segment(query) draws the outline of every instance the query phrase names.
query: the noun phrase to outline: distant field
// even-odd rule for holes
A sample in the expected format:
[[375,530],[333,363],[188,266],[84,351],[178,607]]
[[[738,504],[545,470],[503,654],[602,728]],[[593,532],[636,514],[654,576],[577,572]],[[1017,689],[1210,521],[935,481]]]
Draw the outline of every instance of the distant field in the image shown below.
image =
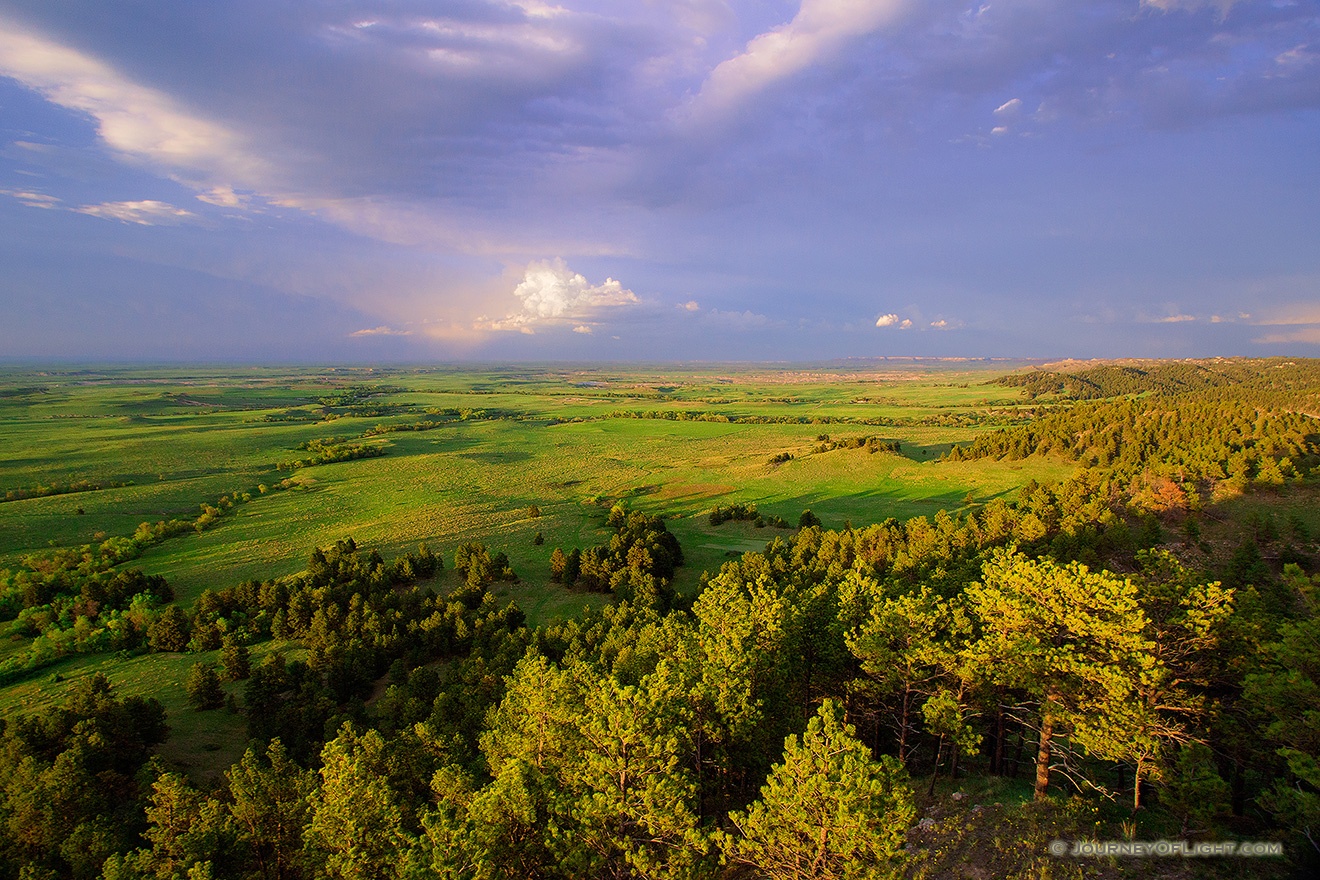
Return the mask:
[[[748,501],[793,523],[808,506],[829,525],[859,524],[959,508],[969,492],[979,501],[1012,492],[1029,479],[1059,479],[1070,468],[1048,461],[935,463],[943,450],[988,428],[940,425],[939,419],[1009,418],[1021,404],[1013,392],[983,383],[1006,369],[943,363],[892,363],[860,369],[730,366],[643,368],[566,367],[278,370],[227,367],[9,372],[0,375],[0,492],[89,482],[132,484],[0,503],[0,566],[48,546],[84,544],[104,535],[128,535],[140,522],[196,516],[199,504],[239,491],[254,495],[209,532],[170,539],[133,564],[169,577],[182,601],[242,579],[280,576],[299,571],[309,549],[348,536],[391,555],[426,541],[448,553],[462,541],[479,540],[507,552],[524,581],[519,601],[541,606],[551,548],[597,544],[604,513],[620,497],[639,509],[668,515],[691,561],[678,586],[693,587],[702,568],[717,568],[726,553],[765,543],[775,530],[706,525],[705,516],[714,505]],[[298,444],[329,438],[385,448],[385,456],[278,472],[275,465],[299,457]],[[605,417],[607,413],[684,411],[737,419],[866,420],[882,424],[756,424]],[[902,454],[845,449],[812,454],[821,433],[837,439],[869,435],[901,443]],[[358,437],[374,427],[440,421],[433,430]],[[304,488],[258,496],[257,487],[293,476]],[[448,409],[487,410],[503,417],[467,419],[433,414]],[[532,503],[543,511],[539,520],[526,515]],[[782,452],[794,460],[770,464]]]
[[[426,409],[477,408],[515,413],[521,420],[453,420],[430,431],[390,433],[356,442],[385,446],[385,457],[306,467],[294,474],[307,488],[255,497],[211,532],[177,538],[153,549],[137,564],[170,578],[183,598],[242,579],[292,574],[312,547],[349,535],[389,553],[426,541],[443,550],[472,539],[506,550],[524,578],[539,582],[550,548],[595,543],[605,508],[622,496],[636,507],[679,517],[673,525],[694,563],[684,581],[695,582],[698,565],[718,566],[728,530],[706,528],[703,516],[716,504],[756,502],[764,513],[791,520],[809,506],[829,524],[863,523],[957,508],[969,492],[981,501],[1012,491],[1029,479],[1059,479],[1068,469],[1046,462],[936,464],[939,453],[985,428],[913,425],[912,421],[952,413],[976,415],[1017,406],[1000,388],[982,384],[1002,371],[911,366],[867,371],[708,369],[640,371],[558,369],[370,371],[128,370],[2,377],[9,388],[44,387],[0,402],[0,491],[89,482],[132,482],[129,486],[7,502],[0,506],[0,563],[48,546],[87,543],[99,535],[130,534],[139,522],[194,515],[200,503],[291,476],[274,466],[298,456],[298,444],[327,437],[354,438],[373,427],[435,419]],[[735,417],[894,420],[900,425],[729,424],[719,422],[600,418],[609,411],[707,411]],[[836,439],[872,434],[902,444],[903,455],[849,449],[810,454],[823,432]],[[322,404],[351,386],[376,391],[359,407]],[[787,451],[795,460],[773,466],[768,459]],[[364,406],[383,409],[383,415],[353,415]],[[543,510],[538,521],[525,515],[533,502]],[[538,530],[545,536],[543,548],[530,544]],[[594,419],[555,425],[554,419]]]

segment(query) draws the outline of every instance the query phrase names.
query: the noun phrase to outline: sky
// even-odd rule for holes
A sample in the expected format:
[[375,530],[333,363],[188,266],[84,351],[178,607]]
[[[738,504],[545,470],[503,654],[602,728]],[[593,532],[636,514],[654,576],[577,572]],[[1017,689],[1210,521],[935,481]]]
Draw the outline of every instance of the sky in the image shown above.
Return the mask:
[[225,0],[0,0],[0,357],[75,360],[401,362],[476,360],[805,360],[893,356],[1050,358],[1320,356],[1320,0],[564,0]]

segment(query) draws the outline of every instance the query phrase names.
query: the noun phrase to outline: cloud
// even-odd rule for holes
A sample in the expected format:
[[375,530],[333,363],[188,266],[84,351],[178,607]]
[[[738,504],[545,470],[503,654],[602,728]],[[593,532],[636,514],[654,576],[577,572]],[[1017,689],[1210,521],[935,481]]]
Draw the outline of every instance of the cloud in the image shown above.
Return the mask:
[[850,40],[863,36],[897,20],[910,5],[909,0],[803,0],[798,12],[790,22],[752,38],[741,53],[720,63],[710,73],[694,101],[698,113],[721,112],[762,90],[776,81],[793,75],[839,52]]
[[1157,8],[1166,13],[1176,9],[1193,12],[1203,8],[1210,8],[1219,10],[1221,19],[1227,16],[1229,10],[1240,0],[1141,0],[1141,6]]
[[412,335],[412,331],[408,330],[399,330],[390,328],[386,326],[379,326],[374,328],[358,330],[349,334],[350,337],[400,336],[407,336]]
[[526,269],[523,279],[512,292],[521,302],[521,309],[501,319],[477,318],[477,328],[495,331],[517,331],[531,335],[537,327],[573,324],[575,333],[591,332],[591,325],[600,323],[613,314],[625,309],[642,304],[632,290],[624,289],[619,281],[609,278],[599,285],[591,285],[584,276],[571,270],[561,257],[546,261],[531,262]]
[[1320,345],[1320,326],[1286,332],[1268,334],[1251,340],[1259,344],[1274,344],[1303,343]]
[[899,328],[904,330],[909,329],[913,326],[913,322],[909,319],[905,319],[898,325]]
[[741,312],[731,311],[724,311],[712,308],[704,315],[704,320],[709,323],[742,331],[785,326],[787,322],[772,320],[766,315],[745,310]]
[[148,160],[184,173],[226,174],[236,179],[249,180],[265,176],[266,162],[249,153],[241,137],[227,127],[192,112],[165,93],[139,85],[93,57],[27,32],[0,18],[0,75],[10,76],[55,104],[93,117],[102,141],[117,153],[139,160]]
[[232,208],[244,207],[250,200],[250,196],[237,194],[231,186],[223,185],[214,187],[207,191],[196,196],[201,201],[221,207]]
[[947,328],[949,325],[947,321],[943,319],[930,323],[931,328],[943,329]]
[[678,304],[677,308],[691,312],[700,311],[700,306],[697,301],[693,300],[686,301],[688,302]]
[[96,205],[85,205],[72,209],[76,212],[106,219],[147,226],[176,225],[196,217],[193,213],[181,208],[156,200],[108,202]]
[[1014,119],[1021,115],[1023,106],[1023,101],[1019,98],[1014,98],[999,106],[994,110],[994,114],[1001,119]]
[[898,315],[890,313],[879,316],[875,322],[875,326],[882,327],[895,326],[899,320]]
[[58,207],[61,199],[46,194],[30,191],[17,191],[5,189],[0,189],[0,194],[11,196],[23,204],[29,207],[45,209],[53,209]]
[[[1295,325],[1320,324],[1320,306],[1308,304],[1284,304],[1264,309],[1264,314],[1251,323],[1259,325]],[[1250,316],[1242,315],[1244,319]]]
[[1177,314],[1156,319],[1156,323],[1180,323],[1196,321],[1198,319],[1194,316],[1185,314]]

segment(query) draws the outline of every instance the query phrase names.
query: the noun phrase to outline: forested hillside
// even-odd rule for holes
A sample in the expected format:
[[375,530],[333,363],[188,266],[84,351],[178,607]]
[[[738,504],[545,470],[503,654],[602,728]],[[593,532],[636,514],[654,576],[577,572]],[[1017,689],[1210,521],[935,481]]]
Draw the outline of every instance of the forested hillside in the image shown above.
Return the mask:
[[[946,461],[1062,456],[1080,466],[1071,478],[921,516],[826,528],[807,511],[796,530],[770,528],[752,506],[715,507],[709,527],[764,537],[764,549],[731,557],[687,595],[672,586],[688,555],[662,515],[617,500],[604,518],[605,544],[544,546],[546,575],[564,589],[610,596],[609,604],[538,627],[493,592],[520,576],[502,552],[472,540],[458,544],[449,565],[427,545],[390,559],[349,539],[308,551],[300,574],[231,584],[180,606],[165,579],[132,570],[133,554],[108,540],[82,554],[53,551],[8,574],[2,607],[33,646],[6,674],[36,674],[51,652],[195,653],[186,684],[189,713],[241,717],[250,744],[239,763],[203,779],[152,755],[174,721],[156,700],[119,696],[104,676],[80,679],[61,706],[7,720],[0,755],[0,877],[204,878],[863,877],[1286,876],[1315,866],[1320,810],[1320,556],[1306,521],[1270,512],[1285,499],[1313,499],[1320,485],[1316,365],[1258,364],[1174,371],[1142,387],[1088,380],[1130,398],[1056,404],[1026,425],[1005,428],[951,449]],[[1287,857],[1149,860],[1082,859],[1050,853],[1051,840],[1277,841]]]

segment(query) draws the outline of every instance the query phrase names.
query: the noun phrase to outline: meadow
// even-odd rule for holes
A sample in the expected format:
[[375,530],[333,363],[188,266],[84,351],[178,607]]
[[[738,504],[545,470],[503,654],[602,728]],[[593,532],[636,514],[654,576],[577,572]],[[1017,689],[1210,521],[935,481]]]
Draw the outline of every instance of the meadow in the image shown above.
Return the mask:
[[[605,513],[616,500],[668,518],[688,557],[675,586],[689,593],[728,556],[763,547],[777,531],[736,522],[713,528],[706,521],[713,506],[742,502],[793,524],[809,508],[828,526],[857,525],[960,508],[1011,494],[1029,479],[1058,480],[1072,472],[1063,462],[936,462],[950,445],[1026,414],[1017,390],[984,385],[1006,367],[948,361],[784,368],[731,365],[649,368],[564,367],[380,369],[94,368],[0,373],[0,494],[90,484],[106,487],[0,502],[0,569],[53,546],[70,547],[133,532],[139,523],[196,516],[200,504],[250,494],[212,529],[168,539],[131,564],[168,578],[181,602],[240,581],[290,575],[301,569],[310,550],[349,536],[390,556],[428,542],[438,553],[475,540],[507,553],[521,581],[502,589],[537,622],[580,610],[585,599],[549,584],[548,557],[553,547],[591,546],[602,540]],[[330,439],[382,449],[383,456],[280,470],[277,465],[300,458],[299,444]],[[869,436],[900,444],[901,453],[845,448],[816,453],[822,434],[834,441]],[[740,422],[611,417],[618,413],[691,414]],[[434,423],[428,430],[362,434],[421,422]],[[260,492],[289,479],[293,490]]]

